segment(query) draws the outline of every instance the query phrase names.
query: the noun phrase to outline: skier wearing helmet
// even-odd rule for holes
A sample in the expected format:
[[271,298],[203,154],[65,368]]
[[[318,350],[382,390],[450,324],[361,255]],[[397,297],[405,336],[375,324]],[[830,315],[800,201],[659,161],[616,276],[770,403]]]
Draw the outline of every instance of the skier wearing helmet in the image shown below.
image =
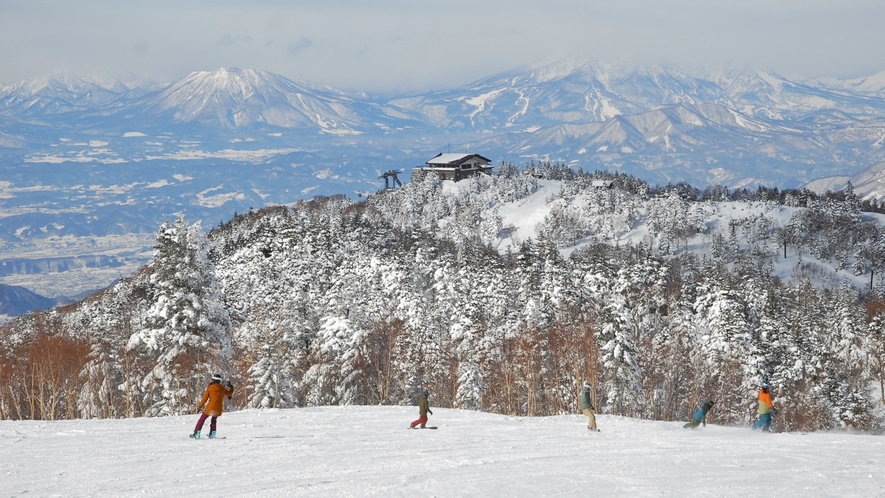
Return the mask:
[[201,415],[196,425],[194,432],[190,437],[196,439],[200,439],[201,430],[206,419],[211,416],[210,429],[209,438],[216,438],[216,426],[217,418],[220,417],[223,411],[223,396],[231,397],[233,393],[233,387],[231,383],[227,381],[227,388],[221,386],[222,377],[221,374],[215,374],[205,392],[201,401],[197,407],[198,412],[206,404],[205,410]]
[[760,429],[766,432],[770,431],[772,413],[774,409],[772,400],[772,396],[769,390],[769,384],[767,381],[763,381],[760,385],[758,396],[759,407],[758,405],[759,420],[753,425],[752,429]]
[[597,430],[594,408],[592,401],[591,392],[592,387],[589,382],[585,382],[580,397],[580,406],[583,414],[584,414],[589,418],[588,425],[588,430],[599,432],[598,428]]
[[426,388],[419,399],[419,418],[410,424],[410,428],[416,428],[416,426],[420,425],[420,428],[424,429],[428,420],[428,413],[432,415],[433,413],[429,408],[428,395],[429,397],[429,392]]

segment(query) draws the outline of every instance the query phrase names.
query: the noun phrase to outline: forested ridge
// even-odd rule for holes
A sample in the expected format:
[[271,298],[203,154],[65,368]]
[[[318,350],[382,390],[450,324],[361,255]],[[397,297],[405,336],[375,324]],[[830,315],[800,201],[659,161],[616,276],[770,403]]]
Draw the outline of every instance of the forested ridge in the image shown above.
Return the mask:
[[882,425],[885,336],[885,227],[851,191],[820,197],[807,192],[698,190],[685,185],[651,188],[640,179],[620,174],[579,172],[560,165],[530,165],[522,169],[505,163],[494,174],[452,184],[431,176],[360,201],[332,196],[240,214],[208,232],[181,219],[165,223],[158,231],[155,259],[138,273],[81,302],[20,317],[0,329],[0,419],[152,416],[192,412],[211,373],[221,372],[239,387],[231,403],[236,407],[289,407],[340,404],[411,404],[420,388],[431,389],[433,405],[533,416],[577,412],[580,384],[591,381],[600,412],[663,420],[684,420],[706,399],[717,401],[710,422],[743,425],[756,417],[755,390],[761,380],[770,380],[779,412],[774,425],[781,430],[878,429]]

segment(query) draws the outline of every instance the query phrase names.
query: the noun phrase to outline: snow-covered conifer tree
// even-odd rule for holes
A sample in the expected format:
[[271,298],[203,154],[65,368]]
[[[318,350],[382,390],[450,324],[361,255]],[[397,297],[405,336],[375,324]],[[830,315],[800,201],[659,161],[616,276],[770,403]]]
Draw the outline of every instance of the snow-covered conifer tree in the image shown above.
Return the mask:
[[[182,217],[172,223],[164,223],[158,232],[155,256],[151,264],[153,272],[150,277],[152,294],[144,328],[133,333],[127,348],[139,350],[155,362],[151,372],[141,380],[149,415],[179,414],[191,408],[202,389],[202,385],[212,372],[225,372],[228,367],[231,350],[227,333],[230,327],[229,317],[218,291],[212,265],[207,256],[209,243],[199,224],[188,226]],[[194,373],[206,376],[201,378]]]
[[843,283],[842,287],[837,291],[831,304],[832,308],[829,332],[826,337],[830,354],[825,357],[824,370],[827,374],[824,382],[829,400],[833,407],[834,418],[842,427],[868,427],[873,419],[870,401],[867,396],[866,362],[868,358],[861,346],[867,343],[866,334],[869,330],[864,316],[864,312],[857,304],[857,294],[847,283]]

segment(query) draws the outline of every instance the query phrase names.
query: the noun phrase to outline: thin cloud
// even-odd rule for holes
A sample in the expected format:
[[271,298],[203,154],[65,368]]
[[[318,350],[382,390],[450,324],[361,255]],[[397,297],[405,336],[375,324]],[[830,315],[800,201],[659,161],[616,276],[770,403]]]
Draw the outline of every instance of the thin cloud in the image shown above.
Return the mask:
[[419,90],[456,86],[558,54],[578,53],[597,60],[669,63],[695,65],[749,64],[787,75],[851,77],[873,74],[885,69],[885,33],[880,24],[885,15],[885,0],[745,0],[733,3],[725,0],[619,0],[551,0],[542,3],[525,0],[453,0],[442,2],[398,0],[315,2],[278,0],[198,2],[159,0],[152,2],[0,0],[0,82],[14,81],[67,68],[122,70],[166,80],[178,78],[196,68],[227,67],[253,67],[340,87],[376,91],[404,88]]
[[287,57],[297,57],[306,49],[313,46],[313,42],[309,39],[303,36],[301,36],[295,43],[287,47]]
[[134,51],[137,56],[142,57],[146,56],[149,51],[149,46],[143,41],[138,41],[134,47]]
[[228,33],[224,33],[219,39],[216,43],[216,45],[224,47],[237,46],[241,46],[246,44],[252,41],[252,37],[243,35],[232,35]]

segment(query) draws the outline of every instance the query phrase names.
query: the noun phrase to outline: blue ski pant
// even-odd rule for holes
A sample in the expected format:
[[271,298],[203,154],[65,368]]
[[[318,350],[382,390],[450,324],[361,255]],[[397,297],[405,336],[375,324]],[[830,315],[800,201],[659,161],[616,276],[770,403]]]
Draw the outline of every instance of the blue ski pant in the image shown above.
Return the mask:
[[761,414],[759,420],[753,425],[752,429],[760,429],[767,432],[770,430],[771,420],[771,413],[764,413],[766,414]]

